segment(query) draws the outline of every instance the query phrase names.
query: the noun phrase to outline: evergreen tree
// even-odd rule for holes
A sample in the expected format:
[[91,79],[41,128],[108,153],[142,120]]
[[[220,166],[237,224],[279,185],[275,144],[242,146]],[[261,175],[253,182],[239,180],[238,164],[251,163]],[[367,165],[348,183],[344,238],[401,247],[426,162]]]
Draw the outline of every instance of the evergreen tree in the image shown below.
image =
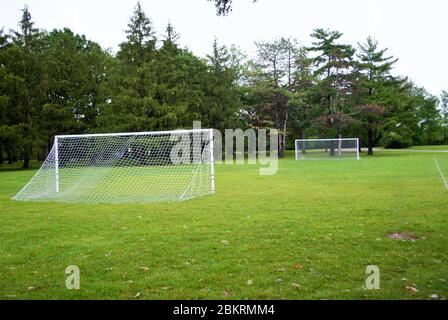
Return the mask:
[[[283,156],[289,137],[339,137],[344,133],[365,138],[371,155],[376,144],[388,147],[405,147],[415,144],[448,143],[448,94],[444,91],[439,99],[404,78],[392,76],[392,69],[397,60],[387,54],[387,49],[378,49],[378,42],[369,37],[365,43],[359,45],[358,60],[354,60],[354,47],[339,43],[342,33],[317,28],[313,34],[314,40],[311,48],[300,48],[295,40],[283,38],[268,42],[257,43],[257,58],[249,61],[236,47],[227,48],[214,41],[211,54],[201,59],[187,49],[179,47],[179,35],[169,22],[159,47],[150,20],[138,2],[126,30],[126,39],[114,57],[97,44],[67,29],[46,32],[36,29],[27,6],[22,11],[19,30],[6,34],[0,30],[0,163],[24,159],[23,167],[29,167],[31,159],[42,159],[47,155],[56,134],[67,133],[167,130],[181,127],[190,128],[193,120],[201,120],[204,127],[223,129],[243,126],[258,128],[274,127],[279,130],[279,157]],[[229,8],[230,1],[223,1],[224,8]]]
[[154,70],[154,65],[156,57],[156,40],[154,36],[155,32],[150,19],[144,13],[140,3],[137,3],[126,30],[127,40],[120,45],[120,50],[117,54],[117,58],[111,66],[111,73],[104,87],[104,93],[107,101],[100,106],[100,115],[98,119],[99,130],[118,131],[149,131],[162,127],[162,124],[172,127],[176,124],[171,123],[167,125],[164,112],[155,98],[156,76]]
[[42,36],[45,47],[46,74],[48,78],[47,99],[42,111],[42,129],[47,137],[46,152],[50,149],[55,134],[68,133],[80,133],[92,131],[95,127],[98,114],[98,106],[102,100],[100,92],[100,87],[106,76],[108,61],[112,58],[97,44],[88,40],[84,36],[76,35],[69,29],[55,30]]
[[166,28],[166,33],[165,38],[163,41],[163,45],[166,47],[171,46],[177,48],[178,46],[179,35],[175,30],[171,23],[168,23],[167,27]]
[[205,62],[199,59],[186,49],[182,49],[178,47],[179,36],[172,25],[168,24],[166,31],[165,39],[162,46],[157,53],[157,58],[154,65],[155,70],[156,82],[155,95],[160,105],[165,111],[172,124],[166,124],[172,127],[183,127],[190,128],[195,117],[191,116],[193,110],[198,110],[203,100],[203,91],[201,87],[200,79],[206,76],[206,66]]
[[14,90],[10,100],[15,109],[10,124],[12,132],[15,132],[16,142],[20,147],[20,155],[23,159],[23,167],[28,169],[33,152],[33,148],[42,144],[42,137],[39,130],[39,124],[42,106],[45,100],[44,94],[46,83],[44,77],[44,67],[41,40],[41,34],[35,26],[27,6],[22,11],[22,17],[19,24],[20,30],[13,33],[12,39],[14,47],[12,48],[14,56],[14,61],[10,60],[8,64],[10,70],[14,75],[15,79]]
[[292,117],[292,125],[294,130],[298,131],[298,136],[302,139],[306,139],[306,131],[313,127],[313,121],[317,116],[316,112],[320,112],[313,104],[312,98],[313,96],[313,89],[316,84],[316,78],[313,72],[313,60],[308,57],[308,51],[304,48],[300,48],[297,55],[295,63],[296,68],[293,77],[294,97],[293,95],[292,104],[294,105]]
[[387,49],[378,49],[378,42],[369,36],[364,44],[358,43],[359,48],[357,69],[358,73],[358,78],[355,85],[357,96],[357,105],[355,109],[356,117],[361,123],[360,129],[364,131],[367,137],[368,155],[373,155],[373,147],[380,141],[382,132],[381,128],[383,117],[388,106],[382,104],[386,102],[384,98],[385,93],[388,88],[400,86],[400,81],[391,75],[391,71],[397,60],[391,56],[386,56]]
[[425,88],[414,86],[412,89],[412,96],[411,103],[415,112],[416,117],[418,120],[418,125],[415,129],[416,136],[415,134],[414,143],[422,145],[431,145],[442,140],[441,117],[438,107],[439,101],[437,97],[427,92]]
[[202,84],[204,96],[203,100],[201,104],[197,119],[202,120],[205,126],[212,127],[221,130],[228,128],[233,128],[236,124],[236,113],[240,106],[239,93],[236,85],[238,73],[238,65],[233,65],[232,55],[227,47],[219,45],[215,38],[212,49],[212,54],[207,56],[207,71],[202,80]]
[[414,143],[417,134],[419,121],[413,101],[413,89],[414,85],[405,78],[397,78],[397,81],[392,82],[392,84],[382,89],[382,94],[376,97],[381,98],[379,103],[381,106],[385,106],[385,114],[380,129],[382,137],[379,143],[381,145],[388,148],[405,148],[410,146]]
[[141,6],[140,2],[138,2],[128,24],[128,28],[125,32],[127,36],[127,41],[121,44],[120,45],[120,50],[118,57],[123,59],[128,63],[136,66],[141,67],[143,63],[148,61],[151,57],[151,53],[154,51],[156,42],[155,31],[152,25],[152,21],[146,15]]
[[[10,112],[10,96],[12,89],[11,82],[11,78],[14,76],[9,73],[9,71],[6,66],[7,62],[7,48],[11,45],[8,41],[8,36],[4,34],[3,29],[0,32],[0,167],[4,161],[4,153],[7,153],[9,149],[9,154],[12,155],[11,152],[13,145],[12,141],[9,141],[8,137],[9,121],[11,115]],[[8,159],[12,162],[12,158]]]
[[[355,50],[351,45],[337,43],[343,34],[339,32],[321,29],[316,29],[311,36],[315,39],[312,46],[307,50],[318,54],[314,58],[314,63],[316,68],[315,75],[319,80],[315,88],[316,98],[316,105],[322,106],[322,108],[320,120],[324,121],[320,126],[324,125],[327,136],[334,137],[342,137],[342,131],[352,120],[350,116],[352,109],[352,88],[354,77],[354,68],[355,64],[353,58]],[[332,155],[335,148],[331,148]]]
[[[217,14],[218,15],[227,15],[231,10],[232,12],[232,1],[234,0],[207,0],[210,2],[214,2],[216,8]],[[253,2],[256,2],[258,0],[253,0]]]

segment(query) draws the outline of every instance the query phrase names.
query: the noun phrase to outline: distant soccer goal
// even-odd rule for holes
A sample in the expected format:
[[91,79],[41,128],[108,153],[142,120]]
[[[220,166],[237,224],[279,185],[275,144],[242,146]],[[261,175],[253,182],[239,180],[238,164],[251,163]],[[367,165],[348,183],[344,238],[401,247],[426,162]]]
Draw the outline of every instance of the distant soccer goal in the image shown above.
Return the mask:
[[78,203],[119,203],[142,202],[171,202],[185,200],[214,193],[214,177],[213,132],[211,128],[200,130],[184,130],[156,132],[94,134],[56,136],[53,147],[42,167],[29,182],[13,199],[24,201],[48,201]]
[[295,156],[296,160],[326,160],[337,159],[339,160],[346,159],[360,160],[359,149],[359,138],[341,138],[339,139],[304,139],[295,141]]

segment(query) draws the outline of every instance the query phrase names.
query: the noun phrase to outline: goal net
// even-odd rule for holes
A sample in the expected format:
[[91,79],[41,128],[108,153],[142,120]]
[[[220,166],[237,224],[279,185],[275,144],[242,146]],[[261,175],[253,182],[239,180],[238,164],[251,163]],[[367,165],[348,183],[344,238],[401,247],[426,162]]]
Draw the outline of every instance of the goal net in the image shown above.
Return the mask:
[[296,160],[318,160],[341,159],[360,159],[359,152],[359,138],[343,138],[339,139],[313,139],[295,140],[295,152]]
[[54,145],[43,165],[31,180],[13,199],[24,201],[49,201],[79,203],[118,203],[141,202],[169,202],[180,201],[214,193],[213,129],[184,130],[157,132],[75,135],[56,136]]

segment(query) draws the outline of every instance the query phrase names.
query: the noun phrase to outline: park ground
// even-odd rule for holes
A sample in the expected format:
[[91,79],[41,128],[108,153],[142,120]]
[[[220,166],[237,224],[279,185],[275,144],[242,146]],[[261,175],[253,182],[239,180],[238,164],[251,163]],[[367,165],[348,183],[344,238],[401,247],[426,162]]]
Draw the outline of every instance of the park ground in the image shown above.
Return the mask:
[[[33,175],[35,170],[0,169],[0,299],[443,299],[448,297],[448,195],[441,174],[448,178],[448,153],[407,151],[397,152],[380,150],[374,157],[363,156],[361,161],[294,161],[292,153],[279,162],[279,172],[274,176],[260,176],[255,165],[216,165],[216,194],[180,203],[109,205],[87,205],[21,202],[10,200]],[[380,290],[365,290],[366,268],[370,264],[380,268]],[[80,268],[80,290],[67,290],[65,268],[73,264]],[[407,235],[406,239],[393,239],[388,236],[400,233]],[[437,168],[434,158],[438,162],[441,172]]]

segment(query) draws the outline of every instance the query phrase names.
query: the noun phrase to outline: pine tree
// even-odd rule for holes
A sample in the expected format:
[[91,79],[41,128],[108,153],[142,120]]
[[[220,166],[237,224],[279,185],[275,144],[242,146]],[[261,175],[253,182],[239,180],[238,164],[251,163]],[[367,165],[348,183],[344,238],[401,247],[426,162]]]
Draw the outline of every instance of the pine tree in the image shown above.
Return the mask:
[[10,84],[8,80],[11,76],[8,71],[6,67],[5,58],[6,49],[8,45],[8,37],[4,33],[2,28],[0,31],[0,167],[4,161],[4,153],[7,149],[11,149],[11,146],[7,147],[7,135],[9,115],[8,109],[9,105],[9,94]]
[[[316,52],[318,55],[313,59],[316,67],[315,75],[319,80],[316,87],[316,104],[323,106],[321,119],[323,119],[329,135],[333,137],[337,136],[341,138],[343,128],[347,126],[352,121],[350,116],[351,112],[351,99],[354,65],[353,57],[356,50],[350,45],[336,43],[344,35],[337,31],[333,31],[321,29],[316,29],[311,36],[315,39],[312,47],[307,49],[311,52]],[[332,146],[330,154],[334,154],[334,149]]]
[[178,47],[178,43],[177,43],[180,37],[180,36],[175,30],[172,24],[170,23],[167,24],[165,38],[163,41],[163,46],[166,47],[171,47],[176,48]]
[[98,106],[102,100],[100,88],[107,74],[107,66],[111,58],[109,54],[102,50],[100,46],[82,36],[75,34],[69,29],[55,30],[44,35],[42,40],[45,46],[44,52],[46,59],[46,72],[48,79],[48,86],[46,90],[47,99],[42,111],[42,128],[47,137],[46,151],[50,149],[55,134],[72,133],[82,133],[92,131],[95,127],[98,114]]
[[42,106],[46,97],[42,94],[45,90],[44,71],[43,73],[44,65],[41,41],[41,34],[38,29],[34,27],[34,22],[26,5],[22,11],[22,17],[19,24],[20,30],[13,33],[13,42],[16,55],[15,60],[10,64],[12,73],[19,79],[18,83],[12,102],[16,109],[15,113],[17,117],[10,123],[14,125],[12,131],[16,132],[19,140],[20,138],[21,154],[23,161],[23,167],[28,169],[33,152],[33,148],[42,143],[42,137],[39,131],[39,124]]
[[[127,45],[134,46],[139,49],[148,48],[152,49],[155,44],[155,32],[153,28],[151,20],[147,17],[142,8],[139,1],[136,6],[128,24],[128,29],[125,31],[127,35],[127,42],[122,45]],[[140,54],[144,50],[138,50]]]
[[24,49],[30,50],[39,33],[38,29],[34,27],[34,23],[32,20],[31,14],[29,11],[28,6],[25,5],[24,9],[22,9],[22,17],[19,23],[20,31],[14,31],[14,38],[16,43],[21,45]]
[[156,84],[156,76],[154,70],[156,55],[156,40],[154,36],[155,32],[152,26],[151,20],[147,16],[138,2],[126,30],[127,41],[121,43],[117,58],[111,66],[111,73],[104,87],[105,102],[100,107],[100,115],[98,119],[98,125],[112,131],[144,131],[157,129],[160,125],[155,117],[162,117],[164,113],[154,96]]
[[202,120],[205,125],[221,130],[234,127],[236,123],[236,113],[240,105],[239,96],[236,85],[238,70],[238,66],[233,64],[232,55],[227,47],[219,45],[217,39],[215,39],[212,48],[212,54],[207,56],[207,71],[202,80],[202,85],[204,92],[204,98],[200,108],[198,120]]
[[198,110],[203,100],[203,93],[199,79],[206,77],[206,67],[205,62],[199,59],[186,49],[182,49],[178,47],[179,36],[172,25],[169,23],[166,29],[165,39],[162,46],[158,51],[156,56],[156,60],[153,66],[156,79],[155,90],[155,97],[159,104],[166,114],[164,126],[191,128],[193,120],[199,120],[195,116],[191,116],[194,110]]
[[292,103],[294,105],[292,117],[292,125],[294,129],[298,131],[298,136],[302,139],[306,139],[306,130],[312,128],[313,124],[312,122],[315,117],[314,112],[316,111],[312,101],[313,89],[316,84],[316,78],[313,72],[313,60],[308,57],[308,51],[304,48],[300,48],[297,54],[295,65],[295,71],[293,75],[293,91],[294,93]]
[[[231,10],[232,12],[232,4],[233,0],[207,0],[210,2],[214,2],[216,9],[217,15],[227,15]],[[253,0],[253,2],[256,2],[258,0]]]
[[385,91],[389,87],[395,87],[400,86],[398,79],[394,78],[390,73],[394,65],[398,60],[391,56],[386,56],[387,49],[378,49],[378,42],[369,36],[364,44],[358,43],[359,48],[357,69],[358,73],[358,78],[356,83],[357,99],[356,116],[361,123],[366,132],[367,137],[368,155],[373,155],[373,148],[379,141],[381,137],[381,132],[380,128],[387,106],[382,104],[386,102],[384,98]]

